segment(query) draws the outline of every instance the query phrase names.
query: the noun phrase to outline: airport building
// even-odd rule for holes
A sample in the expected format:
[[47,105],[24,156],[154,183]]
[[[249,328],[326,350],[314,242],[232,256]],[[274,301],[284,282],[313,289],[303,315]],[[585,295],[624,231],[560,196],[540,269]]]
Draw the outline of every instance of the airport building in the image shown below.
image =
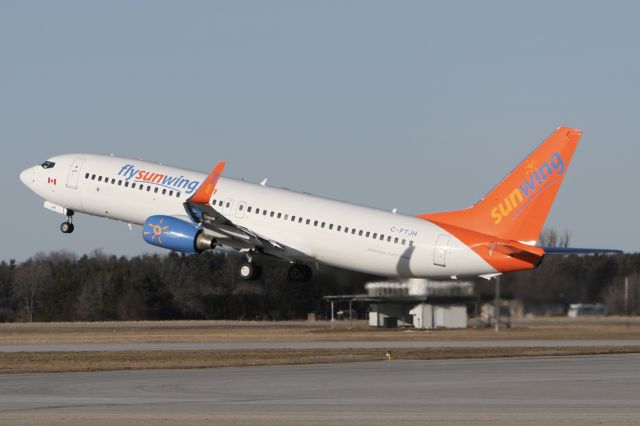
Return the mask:
[[[366,294],[358,295],[324,296],[330,303],[349,301],[348,316],[353,316],[355,311],[351,308],[353,303],[368,303],[368,320],[370,326],[392,328],[399,326],[410,326],[427,329],[436,328],[467,328],[467,305],[475,298],[474,291],[474,286],[472,282],[455,280],[449,281],[437,281],[422,279],[408,279],[410,280],[371,282],[365,285]],[[334,318],[332,308],[332,319]]]

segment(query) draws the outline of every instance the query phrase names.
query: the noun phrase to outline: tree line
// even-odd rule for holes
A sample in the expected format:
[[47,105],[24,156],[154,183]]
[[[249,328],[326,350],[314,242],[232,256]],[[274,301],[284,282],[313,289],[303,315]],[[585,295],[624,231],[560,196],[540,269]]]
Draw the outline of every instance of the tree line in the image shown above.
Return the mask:
[[324,313],[327,308],[322,295],[360,292],[371,276],[330,268],[316,270],[311,281],[306,283],[292,283],[287,278],[289,263],[266,257],[262,259],[263,273],[259,281],[243,282],[237,275],[238,265],[243,259],[237,252],[213,251],[195,255],[184,255],[173,253],[166,255],[144,255],[127,258],[107,255],[97,252],[79,257],[74,254],[62,251],[46,254],[40,253],[19,264],[14,261],[0,262],[0,321],[76,321],[131,320],[209,319],[278,320],[305,318],[309,312]]
[[[287,279],[288,263],[268,258],[263,259],[263,275],[258,281],[244,282],[237,275],[238,264],[243,258],[234,252],[213,251],[198,255],[188,256],[176,254],[127,257],[108,256],[100,252],[79,257],[69,252],[40,253],[19,264],[13,261],[0,262],[0,321],[75,321],[130,320],[209,319],[281,320],[306,318],[309,312],[328,314],[327,304],[322,297],[331,294],[362,294],[366,282],[381,278],[325,267],[316,268],[311,282],[294,284]],[[581,256],[547,256],[541,266],[535,270],[504,275],[502,279],[504,294],[530,304],[561,303],[606,303],[611,314],[640,314],[640,254]],[[476,289],[479,294],[492,295],[493,283],[478,279]],[[629,287],[625,290],[624,279],[628,277]]]

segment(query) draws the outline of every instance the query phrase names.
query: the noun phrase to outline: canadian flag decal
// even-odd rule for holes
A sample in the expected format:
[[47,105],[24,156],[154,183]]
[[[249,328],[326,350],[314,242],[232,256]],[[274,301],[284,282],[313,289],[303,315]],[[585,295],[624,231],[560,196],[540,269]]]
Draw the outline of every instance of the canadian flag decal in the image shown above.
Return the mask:
[[57,179],[55,178],[48,177],[48,183],[51,184],[56,185],[57,183]]

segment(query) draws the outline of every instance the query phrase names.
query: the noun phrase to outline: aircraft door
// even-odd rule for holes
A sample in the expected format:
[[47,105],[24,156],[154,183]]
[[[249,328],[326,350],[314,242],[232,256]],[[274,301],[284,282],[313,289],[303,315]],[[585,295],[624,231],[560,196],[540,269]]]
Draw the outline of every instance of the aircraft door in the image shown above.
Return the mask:
[[222,213],[226,216],[230,215],[233,211],[234,204],[234,200],[230,198],[226,198],[224,204],[222,211]]
[[245,214],[246,206],[247,203],[244,201],[242,201],[237,204],[236,212],[236,216],[239,218],[244,218]]
[[450,235],[444,234],[440,234],[438,238],[434,248],[433,263],[439,266],[446,266],[446,254],[448,246],[450,239]]
[[68,176],[66,185],[68,188],[77,189],[78,185],[78,181],[80,174],[81,169],[85,161],[85,158],[76,158],[71,164]]

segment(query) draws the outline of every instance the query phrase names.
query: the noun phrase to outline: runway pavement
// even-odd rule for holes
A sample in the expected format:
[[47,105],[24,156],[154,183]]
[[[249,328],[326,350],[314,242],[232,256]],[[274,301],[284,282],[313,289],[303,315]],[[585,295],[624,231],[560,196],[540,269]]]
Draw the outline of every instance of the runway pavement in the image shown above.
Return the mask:
[[216,349],[220,350],[229,349],[239,350],[260,349],[346,349],[353,348],[357,349],[378,348],[486,348],[531,347],[601,347],[624,346],[640,346],[640,339],[563,339],[559,340],[487,340],[429,341],[403,340],[391,341],[338,341],[316,342],[271,342],[215,343],[96,343],[48,344],[0,344],[0,352],[38,352],[113,351],[169,350],[201,350]]
[[381,362],[184,370],[151,370],[116,372],[0,375],[0,424],[130,424],[134,418],[137,424],[367,424],[540,424],[640,424],[640,354],[602,356]]

